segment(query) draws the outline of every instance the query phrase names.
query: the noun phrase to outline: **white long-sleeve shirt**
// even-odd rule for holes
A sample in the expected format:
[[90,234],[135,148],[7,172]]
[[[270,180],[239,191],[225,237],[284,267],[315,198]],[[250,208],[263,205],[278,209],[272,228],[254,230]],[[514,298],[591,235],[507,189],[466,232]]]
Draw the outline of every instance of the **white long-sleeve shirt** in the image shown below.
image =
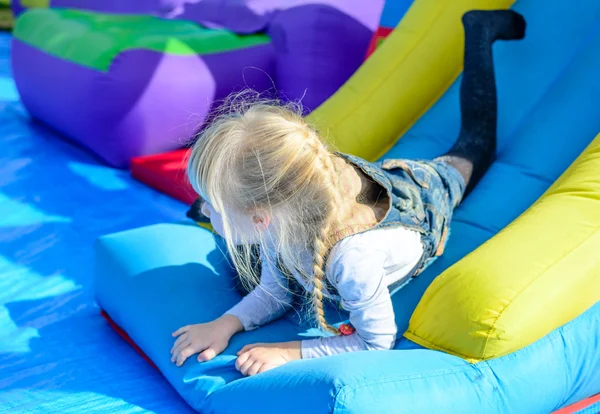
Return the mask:
[[[352,335],[323,337],[302,341],[302,358],[306,359],[362,350],[378,350],[391,349],[394,345],[397,332],[394,313],[388,286],[395,282],[405,279],[424,253],[420,233],[400,227],[387,229],[376,229],[346,237],[334,246],[327,263],[326,276],[330,284],[336,288],[338,295],[324,290],[324,296],[340,301],[342,308],[349,312],[350,322],[356,331]],[[226,313],[238,317],[245,330],[252,330],[282,316],[291,307],[292,297],[286,277],[279,272],[272,260],[262,260],[261,284]],[[301,251],[301,262],[306,274],[312,274],[312,255]],[[294,273],[294,277],[308,292],[312,291],[312,287],[301,276]]]

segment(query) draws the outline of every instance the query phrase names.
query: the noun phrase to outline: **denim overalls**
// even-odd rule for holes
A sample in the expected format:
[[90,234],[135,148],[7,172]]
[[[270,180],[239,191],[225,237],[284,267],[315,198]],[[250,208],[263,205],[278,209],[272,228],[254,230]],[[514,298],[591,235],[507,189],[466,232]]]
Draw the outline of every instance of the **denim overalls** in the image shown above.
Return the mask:
[[415,161],[400,159],[387,159],[373,163],[352,155],[336,153],[340,156],[359,168],[367,175],[385,189],[391,201],[391,205],[385,217],[380,223],[366,231],[376,229],[402,226],[419,232],[423,243],[424,251],[422,258],[408,277],[416,276],[426,267],[433,258],[442,254],[447,240],[448,229],[454,209],[461,201],[465,188],[465,183],[463,177],[456,169],[440,159]]

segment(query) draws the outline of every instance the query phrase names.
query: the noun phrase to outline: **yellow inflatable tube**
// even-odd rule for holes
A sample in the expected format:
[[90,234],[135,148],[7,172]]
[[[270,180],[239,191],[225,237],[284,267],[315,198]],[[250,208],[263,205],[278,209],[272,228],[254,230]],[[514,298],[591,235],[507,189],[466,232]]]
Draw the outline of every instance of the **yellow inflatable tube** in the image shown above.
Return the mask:
[[577,317],[600,300],[600,178],[600,134],[573,164],[538,201],[520,217],[489,241],[435,279],[420,302],[412,317],[406,337],[423,346],[453,354],[474,362],[502,356],[523,348]]
[[510,8],[514,0],[416,0],[398,26],[382,45],[333,96],[307,117],[337,150],[360,156],[372,162],[385,154],[405,131],[447,90],[461,72],[464,48],[464,34],[460,17],[467,11],[473,9],[491,9]]

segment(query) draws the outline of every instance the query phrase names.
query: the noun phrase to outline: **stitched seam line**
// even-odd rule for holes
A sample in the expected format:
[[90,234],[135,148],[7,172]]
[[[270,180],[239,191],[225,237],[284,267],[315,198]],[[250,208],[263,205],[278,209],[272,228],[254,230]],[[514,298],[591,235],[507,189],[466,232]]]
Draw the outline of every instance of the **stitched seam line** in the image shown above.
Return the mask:
[[414,333],[407,331],[402,335],[406,338],[416,343],[429,349],[443,351],[449,354],[454,355],[460,357],[464,359],[475,359],[480,362],[480,359],[469,355],[463,354],[454,350],[435,344]]
[[499,313],[492,325],[486,334],[486,338],[481,353],[481,359],[485,359],[485,354],[493,332],[494,331],[499,320],[512,303],[527,289],[536,282],[550,269],[554,267],[559,263],[569,256],[598,232],[598,227],[592,227],[592,231],[584,239],[565,254],[554,261],[539,272],[537,276],[528,283],[513,296],[508,303]]
[[369,380],[368,382],[358,385],[343,385],[335,395],[334,413],[341,413],[345,411],[341,406],[342,402],[349,393],[363,388],[367,388],[384,384],[405,382],[417,379],[425,379],[441,377],[447,375],[454,375],[463,373],[472,370],[482,371],[474,364],[471,364],[454,368],[449,368],[433,371],[426,374],[405,374],[398,376],[392,376],[383,378],[376,380]]

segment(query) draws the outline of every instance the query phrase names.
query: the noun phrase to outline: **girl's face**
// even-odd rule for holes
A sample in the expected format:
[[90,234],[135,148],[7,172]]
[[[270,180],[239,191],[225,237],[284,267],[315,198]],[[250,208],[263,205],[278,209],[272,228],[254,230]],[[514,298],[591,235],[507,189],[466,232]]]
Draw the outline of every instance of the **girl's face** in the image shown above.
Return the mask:
[[[233,210],[227,212],[231,227],[233,241],[237,244],[246,243],[252,244],[258,242],[259,236],[258,232],[266,229],[269,220],[258,215],[249,216]],[[211,204],[204,199],[201,206],[201,211],[203,215],[210,219],[211,224],[214,230],[222,237],[224,237],[224,233],[223,218],[221,213],[217,212]]]

